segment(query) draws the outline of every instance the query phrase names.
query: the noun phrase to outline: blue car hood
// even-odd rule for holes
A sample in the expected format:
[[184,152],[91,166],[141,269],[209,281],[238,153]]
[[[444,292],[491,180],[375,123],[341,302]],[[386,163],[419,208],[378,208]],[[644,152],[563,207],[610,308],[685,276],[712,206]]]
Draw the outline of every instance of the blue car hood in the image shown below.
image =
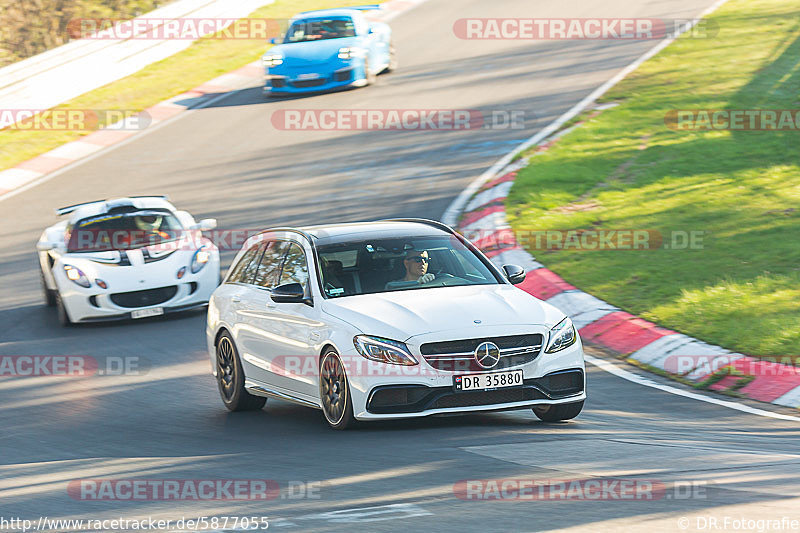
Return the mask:
[[276,46],[269,50],[269,54],[279,54],[283,56],[286,63],[291,64],[324,62],[336,57],[340,48],[345,47],[359,47],[361,40],[357,37],[343,38],[283,44]]

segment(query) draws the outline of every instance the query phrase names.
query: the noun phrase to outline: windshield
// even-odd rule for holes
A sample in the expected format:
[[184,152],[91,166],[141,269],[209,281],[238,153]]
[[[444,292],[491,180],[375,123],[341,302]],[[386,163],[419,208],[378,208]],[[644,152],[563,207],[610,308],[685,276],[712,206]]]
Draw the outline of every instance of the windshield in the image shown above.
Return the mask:
[[76,252],[124,250],[177,240],[181,235],[182,226],[175,216],[167,210],[141,210],[119,213],[110,213],[80,220],[72,229],[68,242],[68,252]]
[[355,36],[355,26],[352,19],[348,17],[339,17],[337,18],[311,19],[306,19],[293,23],[287,32],[284,43],[290,43],[332,39],[351,37]]
[[438,237],[409,237],[386,239],[362,240],[318,246],[324,292],[329,297],[339,297],[363,294],[452,286],[496,284],[501,283],[486,265],[456,237],[450,235]]

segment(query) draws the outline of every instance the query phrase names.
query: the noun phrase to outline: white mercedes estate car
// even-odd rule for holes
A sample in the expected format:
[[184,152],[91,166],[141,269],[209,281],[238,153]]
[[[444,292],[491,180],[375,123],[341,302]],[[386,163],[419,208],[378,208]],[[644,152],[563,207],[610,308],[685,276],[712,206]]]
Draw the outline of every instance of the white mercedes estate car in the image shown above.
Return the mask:
[[374,222],[267,230],[250,238],[236,256],[222,284],[214,292],[208,306],[207,343],[214,374],[224,405],[232,411],[260,409],[271,396],[321,410],[331,427],[342,430],[360,421],[472,412],[529,408],[543,421],[571,420],[581,412],[586,397],[584,357],[580,339],[570,319],[561,311],[513,286],[524,280],[525,272],[516,265],[498,267],[458,233],[438,222],[419,219],[400,219]]
[[45,304],[57,307],[59,320],[65,326],[73,323],[148,317],[205,306],[220,280],[219,251],[212,241],[204,237],[201,231],[216,228],[216,219],[205,219],[198,222],[187,212],[178,210],[164,197],[130,197],[84,203],[57,209],[56,214],[70,216],[43,231],[37,245]]

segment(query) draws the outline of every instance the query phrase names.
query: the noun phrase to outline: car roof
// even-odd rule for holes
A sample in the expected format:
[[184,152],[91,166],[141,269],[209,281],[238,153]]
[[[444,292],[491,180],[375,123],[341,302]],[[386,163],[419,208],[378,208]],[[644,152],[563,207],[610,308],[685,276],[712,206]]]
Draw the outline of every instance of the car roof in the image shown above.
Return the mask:
[[56,210],[62,214],[70,214],[69,223],[73,224],[88,217],[97,216],[107,213],[112,209],[118,207],[125,207],[129,206],[138,209],[165,209],[174,212],[175,208],[165,197],[159,196],[150,196],[146,197],[127,197],[102,200],[67,207]]
[[386,238],[410,236],[439,236],[451,234],[451,229],[440,223],[423,219],[400,219],[396,220],[384,220],[365,222],[319,225],[298,228],[298,230],[312,237],[315,245],[322,245],[348,241],[363,238]]
[[291,18],[292,21],[300,20],[310,18],[317,18],[323,16],[349,16],[351,17],[360,15],[362,12],[356,9],[340,8],[332,8],[330,9],[325,9],[300,13]]

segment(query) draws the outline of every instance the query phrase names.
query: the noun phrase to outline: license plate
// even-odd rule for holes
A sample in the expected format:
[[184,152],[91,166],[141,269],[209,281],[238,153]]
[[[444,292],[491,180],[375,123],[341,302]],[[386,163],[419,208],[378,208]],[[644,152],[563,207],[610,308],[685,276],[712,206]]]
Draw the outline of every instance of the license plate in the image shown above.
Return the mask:
[[156,307],[158,308],[153,308],[137,310],[131,312],[131,318],[134,319],[163,315],[165,310],[161,307]]
[[297,75],[297,78],[302,80],[307,79],[315,79],[320,77],[320,75],[316,73],[305,73]]
[[454,377],[454,385],[455,389],[460,391],[481,390],[512,387],[523,385],[523,370],[517,370],[500,372],[462,375]]

